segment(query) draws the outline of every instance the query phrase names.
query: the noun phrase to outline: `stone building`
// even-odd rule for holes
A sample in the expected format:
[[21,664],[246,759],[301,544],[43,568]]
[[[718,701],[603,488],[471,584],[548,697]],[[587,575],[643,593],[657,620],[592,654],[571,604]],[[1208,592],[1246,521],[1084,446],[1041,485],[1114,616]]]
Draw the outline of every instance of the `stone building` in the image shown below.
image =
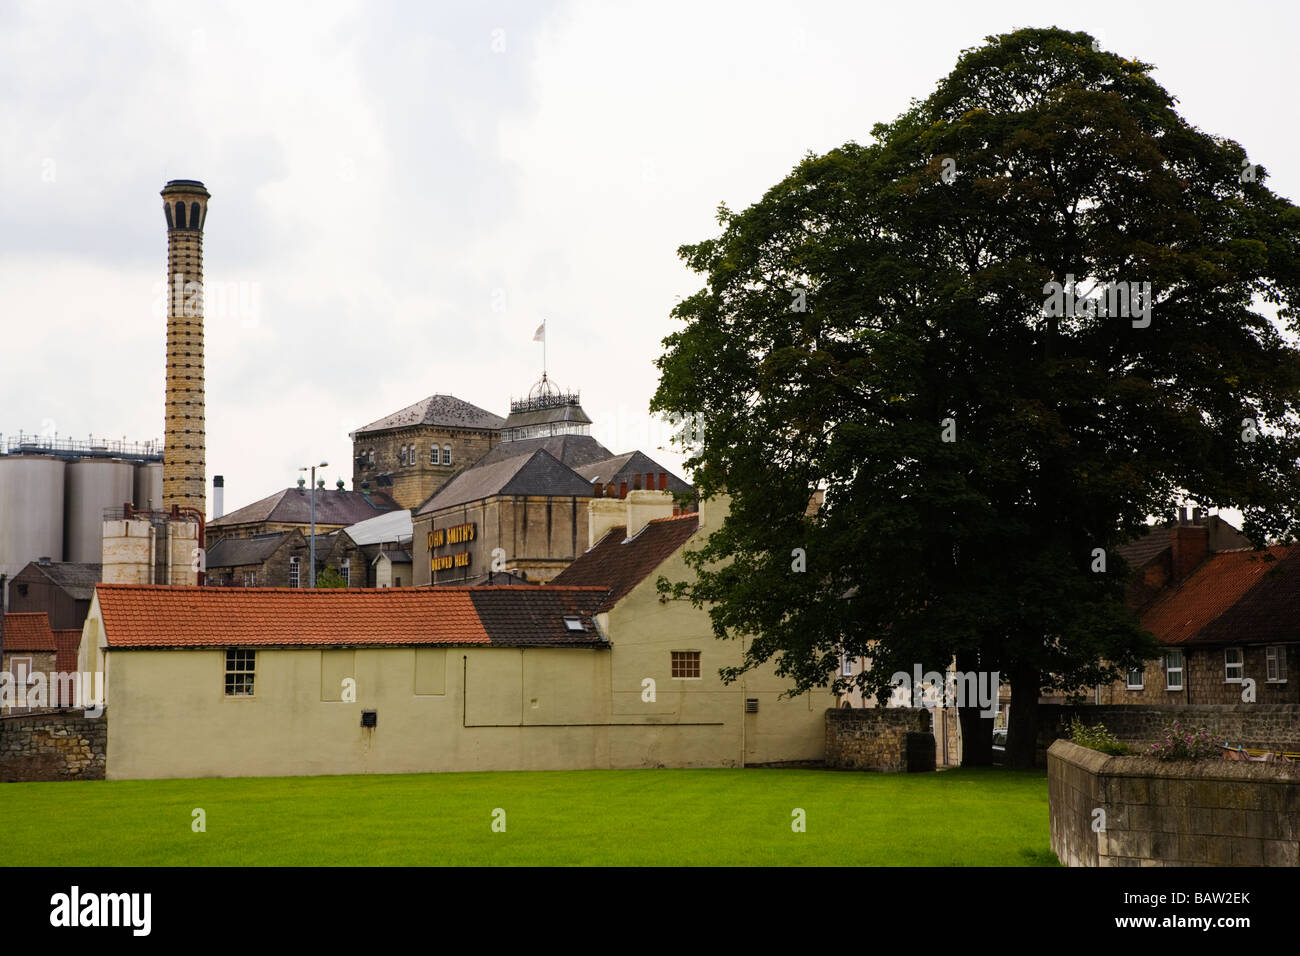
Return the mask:
[[416,508],[458,471],[479,460],[499,442],[504,420],[497,415],[450,395],[436,394],[349,433],[353,444],[353,491],[371,490],[388,494],[404,508]]
[[[291,530],[243,537],[229,537],[218,540],[208,549],[206,586],[225,587],[310,588],[310,538],[296,527]],[[344,530],[318,535],[316,542],[317,577],[328,567],[338,571],[352,588],[371,585],[368,576],[369,561],[363,550],[352,541]]]
[[71,686],[52,676],[72,674],[77,668],[81,629],[52,629],[45,612],[14,612],[1,615],[4,641],[0,656],[0,672],[11,677],[0,693],[0,712],[7,714],[29,713],[74,705],[74,692]]
[[43,558],[29,563],[10,582],[9,610],[15,612],[43,612],[48,616],[51,628],[57,629],[80,629],[84,623],[93,596],[95,584],[101,580],[102,566],[98,563],[53,562]]

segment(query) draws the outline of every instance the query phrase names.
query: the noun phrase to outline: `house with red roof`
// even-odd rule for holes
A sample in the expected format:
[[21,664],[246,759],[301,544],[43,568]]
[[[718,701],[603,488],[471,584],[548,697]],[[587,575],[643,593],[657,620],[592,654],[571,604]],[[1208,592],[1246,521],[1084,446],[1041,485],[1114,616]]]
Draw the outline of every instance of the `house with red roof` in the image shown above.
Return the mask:
[[1162,656],[1128,672],[1124,679],[1097,689],[1097,704],[1239,704],[1250,700],[1262,704],[1300,704],[1300,685],[1288,679],[1300,658],[1300,548],[1279,545],[1260,550],[1239,546],[1245,541],[1230,527],[1220,528],[1196,515],[1169,528],[1157,529],[1133,544],[1125,556],[1137,577],[1132,601],[1139,610],[1141,623],[1165,649]]
[[600,516],[601,538],[568,570],[570,580],[546,586],[455,586],[367,589],[222,588],[99,584],[88,619],[79,670],[102,673],[108,732],[107,779],[494,770],[725,766],[820,759],[824,744],[824,713],[832,698],[777,700],[785,684],[771,675],[754,675],[738,685],[722,685],[717,669],[740,661],[742,646],[714,640],[706,613],[675,602],[661,604],[653,585],[658,573],[684,574],[683,549],[709,522],[705,515],[657,516],[662,495],[650,509],[631,496],[622,502],[622,524]]
[[55,675],[73,674],[77,668],[81,629],[51,629],[48,614],[42,612],[11,612],[3,615],[3,649],[0,655],[0,673],[8,684],[0,695],[0,712],[7,714],[28,713],[73,706],[75,702],[71,685],[60,681]]

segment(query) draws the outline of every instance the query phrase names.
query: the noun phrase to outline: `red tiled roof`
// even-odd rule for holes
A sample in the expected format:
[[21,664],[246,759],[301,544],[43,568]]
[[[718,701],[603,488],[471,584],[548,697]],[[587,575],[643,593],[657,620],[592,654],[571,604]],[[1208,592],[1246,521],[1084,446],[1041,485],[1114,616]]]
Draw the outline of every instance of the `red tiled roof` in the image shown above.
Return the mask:
[[3,646],[5,651],[55,651],[56,647],[46,611],[40,612],[14,612],[4,614]]
[[[457,645],[520,644],[605,644],[589,619],[604,589],[572,587],[550,599],[550,607],[540,608],[526,598],[538,588],[468,588],[464,587],[349,589],[223,588],[100,584],[96,589],[109,648],[264,646]],[[483,616],[475,605],[480,591],[513,592],[517,597],[492,597],[493,614]],[[562,617],[573,612],[584,620],[584,632],[567,632]]]
[[607,610],[624,597],[672,554],[682,547],[700,526],[697,512],[673,517],[651,520],[633,539],[625,540],[626,526],[615,526],[597,543],[552,580],[551,586],[598,585],[609,589],[600,610]]
[[56,670],[65,673],[77,671],[80,644],[83,631],[79,629],[57,629],[52,631],[56,650]]
[[1264,569],[1257,582],[1245,595],[1222,615],[1205,627],[1189,642],[1222,644],[1245,643],[1286,643],[1300,641],[1300,548],[1277,548],[1287,553]]
[[[1210,628],[1256,588],[1275,569],[1285,567],[1300,570],[1300,552],[1292,555],[1290,546],[1274,546],[1261,551],[1227,551],[1214,554],[1180,585],[1164,592],[1155,598],[1141,616],[1141,624],[1163,644],[1203,643],[1212,640],[1234,643],[1250,638],[1249,632],[1237,630],[1229,638],[1223,628]],[[1286,577],[1291,581],[1297,580],[1294,572]]]

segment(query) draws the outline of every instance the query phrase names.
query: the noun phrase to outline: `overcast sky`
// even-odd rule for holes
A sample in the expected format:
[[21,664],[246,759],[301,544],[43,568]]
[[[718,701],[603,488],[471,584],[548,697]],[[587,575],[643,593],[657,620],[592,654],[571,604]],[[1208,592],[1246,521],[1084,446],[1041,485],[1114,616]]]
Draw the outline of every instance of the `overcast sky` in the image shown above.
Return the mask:
[[349,430],[440,391],[501,414],[541,373],[541,351],[532,333],[547,318],[550,377],[581,394],[596,437],[617,453],[638,448],[680,470],[647,412],[673,304],[702,284],[676,257],[677,246],[716,234],[716,205],[749,206],[805,155],[868,138],[873,123],[891,120],[953,68],[959,52],[998,32],[1049,26],[1091,31],[1106,49],[1149,62],[1193,125],[1241,142],[1279,194],[1300,201],[1300,135],[1294,123],[1300,14],[1295,4],[1123,3],[576,3],[18,3],[0,0],[0,431],[155,440],[163,437],[165,227],[158,192],[170,178],[202,179],[212,193],[205,232],[208,479],[225,474],[227,511],[293,484],[298,466],[327,459],[326,480],[351,479]]

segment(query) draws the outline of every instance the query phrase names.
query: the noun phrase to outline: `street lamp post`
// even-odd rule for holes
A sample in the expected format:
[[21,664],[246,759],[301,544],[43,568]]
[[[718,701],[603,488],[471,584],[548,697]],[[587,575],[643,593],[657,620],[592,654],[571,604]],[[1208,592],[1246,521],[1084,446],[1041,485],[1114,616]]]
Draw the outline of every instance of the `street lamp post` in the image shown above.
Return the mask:
[[300,467],[299,471],[311,471],[310,524],[310,550],[309,554],[310,568],[309,578],[310,588],[315,589],[316,585],[314,500],[316,485],[316,468],[328,467],[328,463],[323,461],[317,465]]

